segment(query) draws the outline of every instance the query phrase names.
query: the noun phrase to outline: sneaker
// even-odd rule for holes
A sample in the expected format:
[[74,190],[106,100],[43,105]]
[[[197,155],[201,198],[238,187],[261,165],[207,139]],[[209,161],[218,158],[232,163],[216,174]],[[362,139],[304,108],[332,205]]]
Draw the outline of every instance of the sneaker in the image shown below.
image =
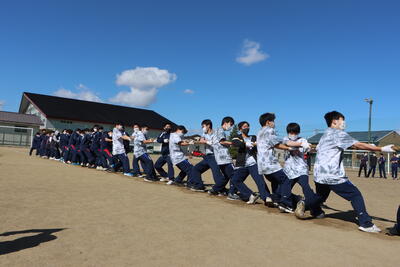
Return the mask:
[[131,173],[123,173],[124,176],[132,177],[134,175]]
[[100,168],[103,168],[99,166],[98,167],[97,165],[96,170],[100,170]]
[[214,195],[214,196],[218,195],[218,192],[217,192],[212,189],[210,189],[210,191],[209,189],[207,193],[210,195]]
[[229,193],[227,199],[230,200],[239,200],[240,199],[239,195],[235,194],[233,194]]
[[273,200],[269,197],[267,197],[264,203],[265,205],[265,206],[273,208],[274,206],[275,208]]
[[396,225],[393,227],[388,229],[388,232],[387,230],[386,235],[393,236],[400,236],[400,232],[397,228]]
[[205,188],[201,188],[191,187],[190,190],[196,192],[205,192]]
[[174,181],[172,180],[169,181],[165,184],[169,185],[173,185],[174,183]]
[[147,176],[144,174],[139,174],[138,176],[139,178],[143,178]]
[[[154,182],[154,180],[146,177],[143,179],[145,182]],[[132,174],[132,176],[133,176],[133,175]]]
[[379,228],[374,224],[370,227],[364,227],[360,226],[358,229],[364,232],[374,233],[378,233],[381,232],[381,229]]
[[169,178],[166,178],[162,177],[162,179],[161,177],[159,181],[162,182],[168,182],[169,180]]
[[295,212],[295,216],[299,219],[304,219],[306,217],[305,214],[305,202],[302,200],[300,200],[297,204],[296,208],[294,214]]
[[255,204],[259,197],[258,195],[252,194],[251,195],[249,199],[246,203],[249,204]]
[[279,204],[278,206],[279,210],[283,213],[294,213],[293,208],[287,206],[282,204]]

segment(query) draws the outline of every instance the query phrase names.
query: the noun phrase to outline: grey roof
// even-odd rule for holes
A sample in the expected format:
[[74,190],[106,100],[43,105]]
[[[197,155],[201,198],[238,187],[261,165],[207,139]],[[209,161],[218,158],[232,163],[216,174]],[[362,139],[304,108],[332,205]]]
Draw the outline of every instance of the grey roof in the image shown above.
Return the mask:
[[13,123],[24,124],[28,126],[39,126],[43,125],[43,123],[39,117],[35,115],[26,114],[22,114],[14,112],[12,112],[0,111],[0,122]]
[[[373,143],[378,142],[384,137],[389,134],[396,131],[392,130],[385,130],[383,131],[371,131],[371,140]],[[356,131],[352,132],[348,132],[350,136],[361,142],[368,142],[368,131]],[[308,139],[309,143],[313,143],[314,144],[318,143],[323,134],[324,133],[319,133],[309,138]]]

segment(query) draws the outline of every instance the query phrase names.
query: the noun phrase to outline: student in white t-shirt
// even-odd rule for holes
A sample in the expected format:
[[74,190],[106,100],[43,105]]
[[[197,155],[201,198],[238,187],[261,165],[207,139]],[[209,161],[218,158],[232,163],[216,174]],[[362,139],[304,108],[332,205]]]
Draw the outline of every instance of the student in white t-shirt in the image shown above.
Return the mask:
[[[371,217],[367,213],[363,197],[361,193],[356,186],[351,183],[346,174],[343,163],[343,158],[344,150],[350,147],[362,150],[379,151],[390,153],[394,152],[393,145],[389,145],[381,147],[359,142],[344,131],[345,127],[345,119],[344,115],[336,111],[325,113],[325,119],[328,127],[321,138],[317,147],[317,153],[314,168],[314,179],[316,187],[316,191],[321,203],[325,202],[328,197],[331,190],[343,198],[351,202],[359,222],[359,230],[366,232],[379,232],[381,231],[372,221]],[[312,214],[317,217],[323,217],[324,213],[320,208],[319,214]]]
[[187,187],[193,191],[204,192],[205,188],[203,183],[201,179],[193,179],[192,172],[193,165],[189,162],[182,149],[181,146],[187,146],[192,144],[182,139],[187,132],[186,128],[181,125],[177,127],[175,132],[171,133],[169,141],[169,147],[171,160],[173,164],[179,168],[181,172],[179,174],[174,180],[167,183],[169,185],[183,185],[183,179],[187,176],[188,178],[187,183]]
[[126,176],[133,176],[131,172],[130,171],[129,160],[126,154],[125,148],[124,147],[123,140],[131,141],[130,136],[123,134],[122,129],[123,131],[123,125],[121,122],[117,122],[114,127],[113,130],[112,134],[113,150],[113,157],[119,162],[115,165],[114,169],[117,171],[122,164],[123,170],[123,174]]

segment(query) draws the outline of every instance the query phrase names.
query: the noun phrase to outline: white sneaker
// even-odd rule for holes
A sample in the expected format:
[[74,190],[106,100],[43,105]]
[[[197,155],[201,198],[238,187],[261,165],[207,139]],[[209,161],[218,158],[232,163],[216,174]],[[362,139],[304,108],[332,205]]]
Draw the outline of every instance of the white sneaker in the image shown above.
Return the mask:
[[374,233],[378,233],[382,231],[380,230],[382,229],[378,228],[375,224],[370,227],[364,227],[360,226],[358,229],[365,232]]
[[171,180],[166,183],[167,185],[171,185],[175,182]]
[[145,174],[141,174],[137,176],[140,178],[143,178],[147,176]]
[[100,166],[98,166],[97,165],[96,170],[100,170]]
[[259,197],[256,195],[251,194],[250,198],[249,199],[246,203],[249,204],[255,204]]
[[306,217],[305,214],[305,202],[302,200],[300,200],[297,204],[295,211],[295,216],[299,219],[304,219]]
[[169,178],[162,178],[164,177],[160,178],[160,182],[168,182],[169,180]]

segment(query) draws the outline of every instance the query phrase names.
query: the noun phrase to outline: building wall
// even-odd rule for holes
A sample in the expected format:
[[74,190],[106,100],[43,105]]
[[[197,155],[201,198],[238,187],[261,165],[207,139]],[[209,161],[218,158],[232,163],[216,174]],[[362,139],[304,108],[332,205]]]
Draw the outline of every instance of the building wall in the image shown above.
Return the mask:
[[398,145],[399,147],[400,143],[400,135],[396,132],[392,132],[381,140],[380,141],[378,144],[378,146],[383,146],[391,144]]
[[47,121],[47,120],[45,116],[30,103],[25,113],[26,114],[30,114],[35,115],[39,117],[43,123],[43,127],[42,125],[41,128],[48,128],[46,127]]

